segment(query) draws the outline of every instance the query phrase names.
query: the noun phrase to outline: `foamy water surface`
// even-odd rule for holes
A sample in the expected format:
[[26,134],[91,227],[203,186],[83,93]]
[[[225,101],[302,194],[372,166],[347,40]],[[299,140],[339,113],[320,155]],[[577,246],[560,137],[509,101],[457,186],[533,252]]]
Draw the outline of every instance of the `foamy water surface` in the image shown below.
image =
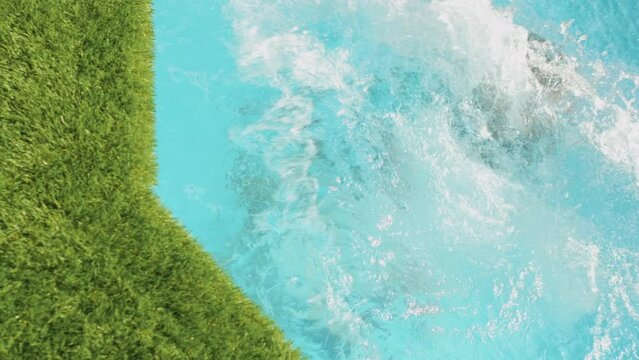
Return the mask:
[[455,0],[391,0],[199,1],[186,5],[176,1],[156,0],[159,196],[245,291],[283,329],[289,339],[312,359],[639,359],[639,19],[639,3],[602,0],[582,2]]

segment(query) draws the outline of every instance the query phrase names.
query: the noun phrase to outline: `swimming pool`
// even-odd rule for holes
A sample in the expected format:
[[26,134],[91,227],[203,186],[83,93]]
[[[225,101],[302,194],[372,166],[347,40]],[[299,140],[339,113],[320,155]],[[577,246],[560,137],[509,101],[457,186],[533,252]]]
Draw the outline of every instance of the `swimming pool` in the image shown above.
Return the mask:
[[274,319],[296,346],[313,359],[584,358],[639,358],[639,19],[639,3],[632,1],[495,1],[479,0],[191,1],[155,0],[156,98],[159,180],[156,190],[162,200],[255,302]]

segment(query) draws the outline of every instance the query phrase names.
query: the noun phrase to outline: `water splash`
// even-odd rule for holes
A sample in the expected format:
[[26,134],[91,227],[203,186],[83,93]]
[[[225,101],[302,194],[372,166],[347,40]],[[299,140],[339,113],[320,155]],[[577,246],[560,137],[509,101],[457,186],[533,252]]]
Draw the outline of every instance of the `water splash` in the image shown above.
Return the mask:
[[498,10],[488,0],[302,1],[259,2],[247,0],[231,0],[226,10],[235,30],[234,49],[239,70],[246,81],[276,89],[280,97],[253,123],[237,127],[229,133],[242,155],[232,176],[251,215],[241,236],[233,244],[231,271],[241,286],[260,303],[302,350],[313,358],[385,359],[390,358],[582,358],[637,357],[639,299],[637,229],[639,221],[639,118],[636,105],[639,77],[612,64],[589,60],[581,38],[569,38],[569,23],[556,25],[565,43],[551,42],[513,22],[513,10]]

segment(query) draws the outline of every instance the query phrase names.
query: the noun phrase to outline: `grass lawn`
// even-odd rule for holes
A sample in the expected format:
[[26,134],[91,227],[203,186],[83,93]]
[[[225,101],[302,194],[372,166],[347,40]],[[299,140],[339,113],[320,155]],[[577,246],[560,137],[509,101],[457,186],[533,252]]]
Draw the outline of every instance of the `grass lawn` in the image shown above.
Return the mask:
[[150,1],[102,0],[0,0],[0,359],[150,359],[278,359],[299,358],[299,353],[285,340],[280,330],[237,290],[213,261],[160,204],[151,190],[155,179],[151,5]]

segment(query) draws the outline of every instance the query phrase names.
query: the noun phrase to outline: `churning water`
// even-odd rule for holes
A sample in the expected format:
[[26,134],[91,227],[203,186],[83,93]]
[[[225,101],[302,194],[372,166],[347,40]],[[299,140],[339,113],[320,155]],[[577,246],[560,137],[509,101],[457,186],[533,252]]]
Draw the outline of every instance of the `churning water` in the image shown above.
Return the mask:
[[639,358],[639,3],[635,1],[467,0],[245,0],[184,2],[156,0],[156,20],[159,195],[244,290],[283,329],[289,339],[312,359],[614,359]]

